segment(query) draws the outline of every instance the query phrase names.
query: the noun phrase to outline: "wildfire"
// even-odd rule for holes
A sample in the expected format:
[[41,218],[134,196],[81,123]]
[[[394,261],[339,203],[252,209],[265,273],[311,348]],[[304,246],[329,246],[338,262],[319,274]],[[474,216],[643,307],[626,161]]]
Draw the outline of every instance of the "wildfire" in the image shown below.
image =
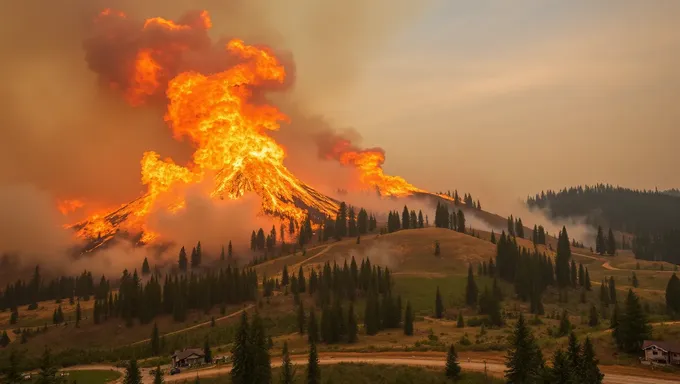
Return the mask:
[[[157,17],[136,24],[123,13],[107,9],[100,14],[98,22],[102,22],[103,32],[88,42],[88,60],[93,70],[100,71],[104,83],[114,85],[131,105],[138,106],[164,91],[168,102],[164,119],[177,140],[187,139],[194,148],[191,164],[181,165],[152,151],[144,153],[141,160],[141,182],[148,190],[140,198],[109,213],[100,213],[72,226],[80,237],[97,241],[97,247],[121,230],[142,234],[140,242],[149,243],[162,236],[148,230],[145,219],[155,208],[176,212],[186,205],[179,186],[202,182],[207,176],[214,177],[215,186],[210,197],[236,199],[248,192],[256,192],[262,199],[263,211],[301,222],[312,209],[320,215],[334,215],[338,208],[337,202],[317,192],[297,179],[284,165],[285,151],[267,132],[279,130],[281,122],[288,122],[289,118],[274,106],[253,103],[253,93],[258,87],[285,83],[286,69],[269,48],[249,45],[235,38],[221,48],[237,63],[221,71],[206,73],[190,70],[179,73],[178,68],[192,67],[181,60],[186,52],[205,49],[206,30],[213,25],[207,12],[189,13],[178,22]],[[400,177],[385,175],[382,168],[385,158],[382,150],[357,150],[347,143],[340,142],[332,155],[343,164],[355,166],[361,173],[361,181],[380,190],[383,195],[402,196],[424,191],[413,186]],[[120,65],[102,65],[96,55],[101,44],[121,52],[130,52],[122,41],[134,41],[139,44],[133,56],[124,56]],[[138,39],[121,39],[115,34],[128,32],[131,26],[137,26]],[[105,76],[101,72],[122,67],[130,69]],[[164,205],[157,208],[161,196]]]

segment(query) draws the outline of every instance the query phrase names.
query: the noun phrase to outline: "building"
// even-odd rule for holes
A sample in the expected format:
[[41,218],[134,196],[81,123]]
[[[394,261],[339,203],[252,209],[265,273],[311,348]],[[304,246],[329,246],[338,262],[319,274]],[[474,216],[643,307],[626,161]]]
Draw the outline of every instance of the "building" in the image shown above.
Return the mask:
[[172,359],[173,367],[184,367],[193,365],[198,364],[202,364],[204,361],[205,355],[202,349],[190,348],[175,352],[171,357]]
[[645,360],[651,362],[663,364],[669,364],[680,365],[680,344],[663,341],[646,340],[643,342],[642,349],[645,354]]

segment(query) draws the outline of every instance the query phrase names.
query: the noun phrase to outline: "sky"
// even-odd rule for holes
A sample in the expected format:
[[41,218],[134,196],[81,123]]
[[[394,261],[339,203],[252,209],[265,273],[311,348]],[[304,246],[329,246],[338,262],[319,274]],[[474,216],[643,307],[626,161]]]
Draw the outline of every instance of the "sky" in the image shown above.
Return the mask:
[[680,28],[680,2],[671,0],[633,1],[624,0],[598,1],[442,1],[433,1],[419,18],[393,35],[389,42],[365,62],[358,81],[350,88],[327,99],[319,98],[316,107],[337,125],[353,127],[363,135],[365,146],[381,145],[387,152],[386,169],[422,187],[436,189],[456,188],[497,204],[546,189],[603,182],[635,188],[668,188],[680,186],[680,174],[676,169],[680,155],[675,149],[680,138]]

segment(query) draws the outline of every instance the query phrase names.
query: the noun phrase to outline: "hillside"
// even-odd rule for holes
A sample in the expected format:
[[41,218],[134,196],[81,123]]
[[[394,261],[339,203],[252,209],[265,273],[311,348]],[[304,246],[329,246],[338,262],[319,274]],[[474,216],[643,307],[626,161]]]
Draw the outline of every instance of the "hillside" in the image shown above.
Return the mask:
[[551,190],[541,192],[527,199],[527,205],[531,208],[548,209],[553,218],[584,217],[592,225],[599,225],[623,232],[633,233],[640,232],[664,232],[676,227],[680,221],[680,196],[663,192],[647,190],[636,190],[608,185],[599,184],[594,186],[576,187],[566,188],[556,192]]

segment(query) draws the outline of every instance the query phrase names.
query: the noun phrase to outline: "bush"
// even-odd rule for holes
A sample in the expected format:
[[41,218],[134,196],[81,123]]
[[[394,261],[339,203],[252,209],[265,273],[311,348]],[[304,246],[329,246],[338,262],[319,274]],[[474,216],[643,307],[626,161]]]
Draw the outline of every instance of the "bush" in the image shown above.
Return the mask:
[[467,346],[472,345],[472,342],[469,340],[468,335],[466,332],[460,339],[459,342],[459,344],[463,346]]

